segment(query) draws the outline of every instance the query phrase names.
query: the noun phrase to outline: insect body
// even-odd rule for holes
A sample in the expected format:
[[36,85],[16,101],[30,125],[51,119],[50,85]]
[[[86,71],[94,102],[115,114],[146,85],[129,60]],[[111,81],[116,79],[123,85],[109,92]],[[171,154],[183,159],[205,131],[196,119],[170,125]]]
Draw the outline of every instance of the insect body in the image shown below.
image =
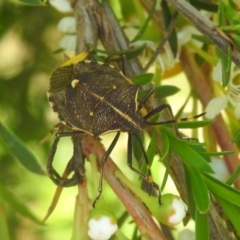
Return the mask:
[[137,133],[142,131],[144,127],[144,122],[137,109],[137,98],[139,86],[131,84],[118,70],[108,65],[85,61],[58,69],[54,72],[50,81],[49,100],[52,104],[54,110],[58,112],[60,120],[64,123],[71,129],[85,132],[96,137],[107,132],[118,131],[128,132],[129,131]]
[[[159,186],[152,181],[150,168],[148,162],[147,156],[140,138],[138,135],[148,125],[156,125],[166,123],[174,123],[175,132],[179,135],[172,112],[171,107],[167,104],[162,104],[148,113],[144,117],[139,112],[155,90],[151,89],[139,104],[137,100],[138,93],[140,86],[132,84],[122,73],[112,66],[88,61],[85,61],[62,67],[55,71],[50,79],[49,100],[54,111],[58,113],[60,121],[71,131],[58,134],[48,159],[48,171],[49,175],[56,184],[64,186],[70,186],[78,183],[78,176],[82,177],[82,173],[77,172],[78,165],[82,171],[82,159],[79,163],[73,160],[70,170],[75,171],[74,176],[70,179],[62,179],[52,166],[53,159],[60,136],[71,136],[78,135],[82,133],[92,135],[96,137],[109,132],[116,132],[116,135],[106,152],[101,162],[101,176],[99,186],[99,193],[94,203],[99,198],[102,191],[102,180],[103,166],[117,142],[121,132],[128,132],[127,155],[127,161],[130,168],[153,185],[153,187],[159,191]],[[135,137],[139,143],[147,166],[147,176],[140,172],[132,166],[132,138]],[[172,120],[165,122],[150,122],[148,119],[166,108],[169,109],[172,116]],[[78,150],[81,156],[80,150]]]

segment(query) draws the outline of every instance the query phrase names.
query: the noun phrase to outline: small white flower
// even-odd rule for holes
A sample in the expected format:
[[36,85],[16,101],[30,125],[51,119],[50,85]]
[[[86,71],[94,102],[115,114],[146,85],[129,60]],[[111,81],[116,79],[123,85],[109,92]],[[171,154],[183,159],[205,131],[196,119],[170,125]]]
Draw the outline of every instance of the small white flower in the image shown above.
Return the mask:
[[226,164],[223,158],[217,157],[212,157],[211,160],[210,164],[213,169],[215,173],[213,175],[218,179],[222,181],[226,181],[228,178],[230,174]]
[[212,77],[213,80],[220,83],[222,82],[222,65],[221,61],[218,61],[217,65],[213,68]]
[[61,31],[65,33],[75,33],[76,31],[76,21],[74,17],[65,17],[61,19],[58,24],[57,28]]
[[[166,69],[171,69],[175,64],[175,63],[179,61],[178,58],[174,58],[173,54],[170,48],[169,43],[166,43],[161,51],[157,57],[156,61],[159,64],[163,74]],[[146,40],[140,40],[131,44],[131,46],[138,47],[144,44],[146,44],[146,48],[144,52],[143,53],[143,58],[144,58],[146,54],[147,48],[154,52],[156,51],[157,46],[154,42]]]
[[193,44],[199,48],[202,48],[203,44],[202,42],[195,40],[192,37],[192,35],[202,35],[197,29],[192,26],[188,25],[186,26],[185,26],[177,33],[179,48],[180,48],[184,45],[190,42],[191,40],[192,44]]
[[208,104],[205,110],[206,113],[205,116],[207,119],[214,119],[220,112],[222,110],[227,106],[228,99],[227,96],[223,96],[221,97],[217,97],[212,99]]
[[49,1],[51,5],[57,9],[58,11],[63,12],[72,12],[72,9],[68,0],[51,0]]
[[[240,117],[240,69],[234,69],[233,63],[232,66],[230,76],[230,80],[226,91],[226,95],[212,99],[208,104],[205,111],[206,111],[206,118],[211,119],[215,118],[220,112],[222,110],[226,107],[228,102],[230,102],[235,109],[234,111],[235,113],[236,118],[239,119]],[[220,60],[217,65],[214,69],[212,75],[214,81],[220,82],[222,79],[222,65]]]
[[186,215],[186,213],[188,209],[187,205],[180,199],[176,198],[174,200],[173,198],[172,204],[172,208],[173,208],[175,212],[174,214],[170,216],[168,220],[170,224],[176,225],[181,222]]
[[106,216],[103,216],[99,217],[91,218],[88,223],[88,229],[89,227],[88,234],[93,240],[107,240],[117,231],[118,227],[116,223],[110,218]]
[[76,47],[76,36],[74,35],[65,35],[61,40],[59,44],[61,48],[74,51]]

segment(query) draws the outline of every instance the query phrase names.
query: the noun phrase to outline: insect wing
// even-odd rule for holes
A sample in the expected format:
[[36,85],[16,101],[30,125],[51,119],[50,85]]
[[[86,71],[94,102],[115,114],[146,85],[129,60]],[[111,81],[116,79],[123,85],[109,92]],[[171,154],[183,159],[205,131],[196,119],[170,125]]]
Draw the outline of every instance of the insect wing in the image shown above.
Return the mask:
[[112,91],[103,99],[94,113],[94,121],[93,125],[95,135],[99,135],[106,132],[120,130],[122,125],[129,121],[129,117],[128,112],[135,113],[137,105],[136,98],[139,86],[135,85],[130,85],[129,85],[118,88]]

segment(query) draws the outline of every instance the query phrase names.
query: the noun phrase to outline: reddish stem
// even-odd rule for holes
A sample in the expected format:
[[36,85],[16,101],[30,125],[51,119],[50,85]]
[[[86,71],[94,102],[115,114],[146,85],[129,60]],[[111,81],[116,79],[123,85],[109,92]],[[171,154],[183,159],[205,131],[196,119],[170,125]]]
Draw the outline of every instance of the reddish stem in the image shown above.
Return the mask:
[[[137,225],[142,237],[149,237],[146,239],[156,240],[156,239],[160,240],[164,240],[165,238],[162,233],[160,229],[156,224],[153,219],[150,213],[138,198],[131,193],[128,189],[123,186],[115,176],[114,174],[116,170],[120,171],[115,163],[109,158],[105,164],[103,174],[104,178],[115,192],[122,202],[126,208],[129,213],[132,217]],[[91,136],[87,136],[83,142],[83,151],[86,156],[92,153],[96,155],[99,163],[100,163],[105,153],[105,150],[100,142],[95,138]]]
[[[194,59],[194,55],[190,53],[186,47],[183,47],[181,55],[181,62],[182,68],[186,75],[190,83],[196,94],[202,103],[205,108],[208,103],[214,96],[205,80],[206,78]],[[235,145],[231,141],[231,135],[220,113],[214,121],[211,126],[217,141],[222,150],[223,151],[232,150],[236,150],[235,153],[224,156],[224,158],[230,173],[232,173],[239,166],[240,162],[237,149]],[[240,189],[240,177],[238,177],[234,184],[236,188]]]

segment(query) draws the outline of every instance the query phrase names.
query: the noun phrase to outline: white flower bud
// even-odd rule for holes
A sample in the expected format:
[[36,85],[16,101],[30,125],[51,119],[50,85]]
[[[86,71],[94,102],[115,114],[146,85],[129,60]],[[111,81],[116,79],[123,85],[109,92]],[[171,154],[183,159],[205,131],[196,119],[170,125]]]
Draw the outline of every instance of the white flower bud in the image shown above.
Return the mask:
[[51,5],[57,9],[58,11],[63,12],[72,12],[72,9],[68,0],[51,0],[49,1]]
[[74,17],[65,17],[61,19],[58,24],[57,28],[61,31],[67,33],[75,33],[76,31],[76,21]]

